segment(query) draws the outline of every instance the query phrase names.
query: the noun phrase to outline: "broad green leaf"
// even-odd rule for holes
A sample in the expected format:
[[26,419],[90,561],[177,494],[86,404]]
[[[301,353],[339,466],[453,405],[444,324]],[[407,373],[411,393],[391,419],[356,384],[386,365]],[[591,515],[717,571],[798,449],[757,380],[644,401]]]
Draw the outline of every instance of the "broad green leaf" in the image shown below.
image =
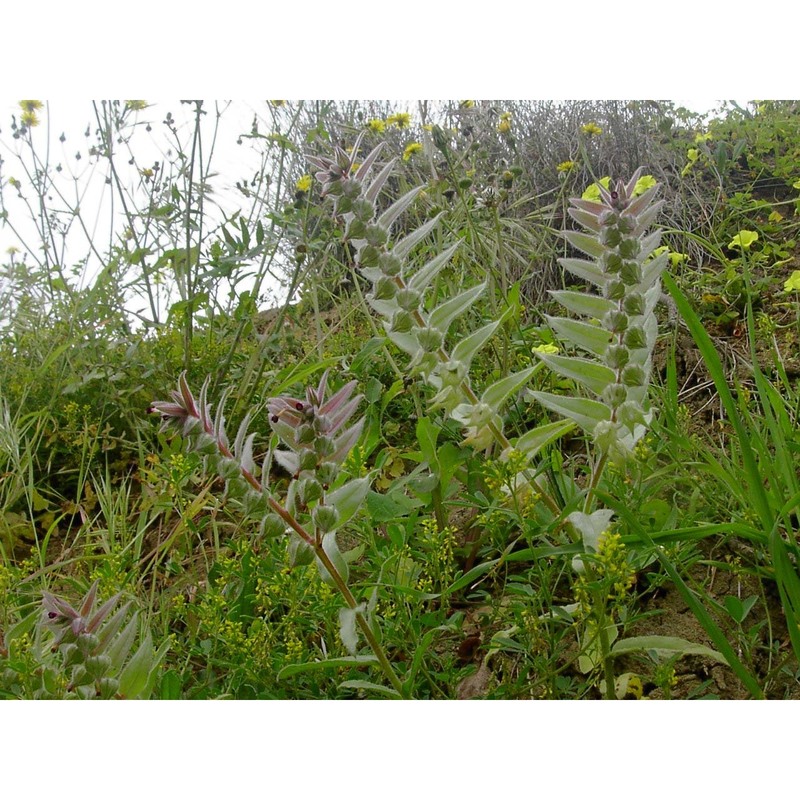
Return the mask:
[[559,258],[558,261],[565,269],[577,277],[601,287],[607,282],[607,277],[596,263],[582,259],[572,258]]
[[597,401],[584,398],[572,398],[539,391],[532,391],[531,395],[538,401],[547,408],[571,419],[578,423],[586,432],[591,433],[599,422],[611,420],[611,411],[607,406]]
[[722,654],[704,645],[693,643],[677,637],[654,635],[631,637],[617,641],[611,649],[612,654],[616,656],[639,651],[654,651],[659,658],[666,660],[673,656],[696,655],[705,656],[725,665],[729,664]]
[[544,316],[550,326],[561,338],[584,350],[599,356],[604,355],[613,338],[611,333],[603,328],[580,321],[562,317]]
[[550,290],[550,295],[563,306],[574,313],[581,314],[599,320],[609,311],[617,307],[616,303],[597,295],[567,290]]
[[146,687],[153,664],[153,652],[151,635],[148,631],[139,647],[125,667],[120,676],[119,693],[127,699],[136,699]]
[[600,242],[596,236],[577,231],[564,231],[562,234],[565,239],[576,248],[593,258],[600,258],[608,249]]
[[513,447],[523,453],[529,458],[533,458],[541,449],[564,435],[575,427],[575,421],[568,420],[560,420],[537,427],[527,432],[514,443]]
[[170,669],[162,675],[160,686],[160,700],[176,700],[180,699],[181,693],[181,682],[179,676],[174,670]]
[[409,515],[417,506],[401,493],[394,493],[386,495],[371,491],[367,494],[367,509],[371,518],[374,523],[386,522]]
[[483,283],[457,295],[449,300],[441,304],[430,312],[428,324],[446,334],[452,321],[466,311],[475,301],[487,286]]
[[369,339],[353,359],[350,369],[352,373],[357,374],[361,372],[367,365],[371,363],[375,354],[384,346],[385,340],[381,337],[376,336]]
[[325,499],[326,504],[335,507],[339,513],[339,519],[338,526],[340,527],[350,520],[365,500],[369,489],[370,479],[365,477],[353,479],[336,489],[326,494]]
[[280,670],[277,676],[277,680],[283,680],[294,675],[321,669],[333,669],[379,663],[377,659],[374,655],[358,655],[352,656],[328,659],[320,661],[299,663],[287,666]]
[[545,363],[554,371],[564,377],[577,381],[595,394],[600,395],[606,388],[610,384],[616,381],[616,375],[614,371],[603,364],[582,358],[556,355],[540,352],[536,352],[537,357]]
[[521,388],[529,379],[535,370],[535,366],[512,374],[490,385],[483,393],[481,401],[497,411],[509,396]]
[[392,204],[378,219],[378,224],[390,230],[393,223],[414,200],[423,188],[421,185],[412,189]]
[[411,249],[434,229],[444,212],[441,212],[424,224],[397,242],[391,250],[392,254],[402,259],[407,256]]
[[412,356],[417,354],[420,350],[420,346],[415,335],[408,333],[401,333],[390,331],[391,324],[387,322],[384,325],[388,338],[402,351]]
[[416,437],[423,457],[431,469],[438,471],[438,461],[436,451],[436,445],[439,432],[439,427],[434,424],[428,417],[420,417],[417,422],[416,429]]
[[417,291],[422,292],[443,268],[454,254],[460,243],[458,242],[440,253],[424,266],[417,271],[407,282],[408,287]]
[[339,683],[339,688],[347,688],[371,691],[389,696],[395,698],[400,698],[401,696],[394,688],[377,684],[363,680],[350,680]]

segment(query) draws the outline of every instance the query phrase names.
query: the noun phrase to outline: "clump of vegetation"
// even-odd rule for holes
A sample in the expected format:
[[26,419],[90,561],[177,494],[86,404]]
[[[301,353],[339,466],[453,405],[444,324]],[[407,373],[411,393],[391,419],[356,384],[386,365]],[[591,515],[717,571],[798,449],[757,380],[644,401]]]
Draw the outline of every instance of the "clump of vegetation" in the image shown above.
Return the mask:
[[[122,222],[110,216],[107,249],[70,221],[83,218],[58,190],[66,165],[49,161],[38,124],[48,107],[24,100],[12,126],[14,163],[2,165],[2,219],[20,238],[6,255],[2,291],[7,310],[0,364],[0,695],[17,698],[492,698],[796,697],[800,678],[797,208],[800,208],[790,155],[800,146],[800,117],[793,103],[754,103],[708,123],[668,103],[507,103],[460,101],[416,108],[370,103],[268,102],[250,131],[236,133],[261,163],[253,179],[236,183],[238,210],[214,210],[216,177],[202,145],[226,110],[193,101],[181,113],[160,113],[170,157],[155,164],[139,157],[144,132],[153,135],[149,105],[135,100],[94,106],[95,134],[82,155],[107,176],[123,210]],[[88,258],[70,263],[76,240],[90,245]]]

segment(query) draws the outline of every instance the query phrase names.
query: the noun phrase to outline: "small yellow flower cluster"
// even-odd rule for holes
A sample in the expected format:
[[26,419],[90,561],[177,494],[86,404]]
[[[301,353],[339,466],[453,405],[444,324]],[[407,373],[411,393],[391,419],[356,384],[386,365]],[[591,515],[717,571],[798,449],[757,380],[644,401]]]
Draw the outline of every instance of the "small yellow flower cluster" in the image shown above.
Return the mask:
[[306,648],[299,636],[294,625],[287,625],[284,630],[282,640],[286,653],[286,657],[289,662],[296,663],[302,660]]
[[375,133],[384,133],[386,128],[386,121],[384,120],[375,118],[371,120],[367,123],[367,129]]
[[143,100],[125,100],[125,106],[127,110],[136,111],[140,111],[146,109],[148,106],[147,102]]
[[511,129],[511,121],[513,116],[512,112],[503,112],[500,117],[497,127],[497,131],[502,134],[506,134],[510,133]]
[[556,168],[559,173],[566,173],[572,171],[578,165],[575,161],[570,160],[566,160],[558,164]]
[[420,521],[420,543],[426,551],[427,559],[422,575],[417,585],[421,591],[433,591],[437,588],[443,588],[454,579],[454,549],[457,543],[456,536],[456,528],[452,526],[446,526],[443,530],[439,530],[436,520],[432,518],[427,518]]
[[418,142],[412,142],[407,145],[405,149],[402,157],[404,161],[409,161],[412,156],[419,152],[423,149],[422,145]]
[[593,122],[589,123],[585,124],[581,127],[581,131],[585,134],[589,136],[598,135],[602,134],[602,128]]
[[575,615],[577,621],[591,616],[594,596],[598,586],[602,587],[606,601],[613,606],[620,605],[624,602],[635,580],[635,572],[627,558],[627,552],[619,534],[615,532],[607,531],[600,535],[598,550],[591,560],[593,569],[582,574],[577,578],[573,587],[575,599],[579,607]]

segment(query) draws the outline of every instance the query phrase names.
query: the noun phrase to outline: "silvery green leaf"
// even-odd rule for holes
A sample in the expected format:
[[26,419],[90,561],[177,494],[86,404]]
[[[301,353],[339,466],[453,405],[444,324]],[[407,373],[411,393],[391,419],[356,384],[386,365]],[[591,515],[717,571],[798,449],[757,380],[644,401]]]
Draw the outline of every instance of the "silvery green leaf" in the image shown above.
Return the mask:
[[361,274],[373,283],[375,283],[379,278],[383,277],[383,273],[380,268],[376,267],[363,267],[359,270]]
[[[334,567],[344,582],[347,582],[349,575],[349,566],[340,551],[338,545],[335,532],[331,532],[324,535],[322,541],[322,547]],[[337,585],[328,569],[320,559],[316,557],[316,564],[321,577],[324,582],[331,586]]]
[[529,379],[537,367],[533,366],[512,374],[492,384],[484,391],[481,398],[481,402],[496,412],[509,396],[520,389]]
[[385,323],[384,326],[387,332],[388,338],[404,352],[413,356],[421,349],[419,344],[415,335],[411,333],[400,333],[392,331],[390,323]]
[[632,233],[635,236],[640,236],[644,231],[648,229],[657,215],[664,203],[664,201],[659,201],[638,216],[637,224]]
[[655,184],[648,189],[636,198],[631,201],[626,210],[627,213],[636,216],[640,215],[647,207],[652,200],[659,189],[659,184]]
[[396,243],[392,249],[391,253],[401,259],[405,257],[415,245],[431,232],[438,223],[444,211],[440,213]]
[[454,319],[466,311],[475,301],[485,289],[486,284],[482,283],[459,294],[440,305],[430,312],[428,325],[445,333]]
[[601,228],[597,215],[581,209],[575,208],[569,208],[568,211],[569,215],[583,226],[595,232],[599,232]]
[[617,304],[598,295],[568,290],[552,290],[548,293],[564,307],[573,312],[599,320],[609,311],[616,308]]
[[371,183],[364,196],[371,202],[375,202],[382,188],[392,171],[396,158],[393,158],[386,164]]
[[608,421],[611,416],[611,410],[605,405],[597,401],[585,398],[572,398],[539,391],[531,391],[530,395],[547,408],[573,420],[587,432],[591,433],[599,422]]
[[160,647],[152,655],[150,670],[146,684],[143,690],[139,694],[140,699],[148,699],[152,696],[159,670],[157,670],[169,649],[171,642],[170,638],[166,638]]
[[356,478],[346,483],[337,489],[327,493],[325,497],[326,504],[335,507],[340,514],[338,525],[342,526],[353,516],[364,501],[368,493],[370,482],[370,478]]
[[558,261],[565,269],[574,275],[593,284],[601,287],[607,282],[607,278],[597,263],[577,258],[559,258]]
[[339,608],[339,627],[340,637],[344,646],[351,656],[355,656],[357,651],[358,639],[356,629],[356,614],[364,611],[364,603],[354,609],[347,607]]
[[612,340],[612,334],[604,329],[587,323],[562,317],[553,317],[545,315],[549,325],[560,337],[586,351],[599,356],[603,356]]
[[644,264],[642,268],[642,280],[639,286],[640,291],[645,290],[652,286],[659,279],[661,274],[668,264],[669,253],[665,251],[655,258]]
[[536,356],[545,363],[554,371],[564,377],[577,381],[595,394],[600,395],[608,385],[616,381],[616,374],[612,369],[600,363],[576,357],[563,356],[535,351]]
[[239,427],[234,441],[233,450],[234,455],[238,458],[240,458],[245,439],[247,435],[247,429],[249,425],[251,416],[251,411],[248,411],[242,420]]
[[291,567],[302,566],[310,564],[314,559],[314,551],[312,547],[295,532],[292,529],[287,549],[288,560]]
[[287,471],[290,475],[294,475],[298,473],[300,469],[299,458],[298,454],[291,451],[279,450],[275,450],[273,455],[276,462]]
[[533,458],[542,448],[555,441],[575,427],[575,422],[568,420],[560,420],[537,427],[527,432],[513,444],[514,449],[518,450],[529,458]]
[[423,291],[447,263],[455,252],[459,245],[458,242],[440,253],[424,266],[417,271],[407,282],[408,288],[421,292]]
[[[102,628],[98,635],[100,642],[98,650],[105,651],[107,645],[116,635],[120,629],[125,618],[131,607],[132,603],[128,602],[120,608]],[[119,663],[119,667],[127,655],[127,651],[122,657]]]
[[134,612],[132,618],[121,632],[111,643],[106,652],[117,669],[121,669],[133,645],[138,629],[138,612]]
[[643,316],[648,316],[652,314],[661,297],[662,291],[660,281],[656,281],[644,294],[644,312]]
[[561,233],[565,239],[576,248],[594,258],[600,258],[606,251],[606,247],[600,242],[596,236],[577,231],[565,231]]
[[507,311],[500,318],[482,327],[467,337],[456,344],[452,351],[451,360],[458,362],[463,362],[469,366],[473,357],[480,349],[492,336],[504,319]]
[[[366,178],[366,176],[384,145],[382,141],[366,156],[354,176],[356,180],[362,180]],[[354,148],[353,153],[357,152]]]
[[570,202],[574,207],[585,210],[596,216],[604,212],[608,208],[603,204],[595,201],[587,200],[580,198],[570,198]]
[[378,219],[378,224],[384,227],[388,230],[400,215],[414,200],[423,188],[422,186],[416,186],[392,204]]
[[375,299],[373,295],[369,294],[367,298],[369,305],[379,314],[383,317],[391,319],[394,314],[398,311],[399,307],[396,299],[384,300]]
[[641,261],[646,258],[660,245],[661,235],[661,231],[654,231],[653,233],[641,239],[641,249],[638,257]]

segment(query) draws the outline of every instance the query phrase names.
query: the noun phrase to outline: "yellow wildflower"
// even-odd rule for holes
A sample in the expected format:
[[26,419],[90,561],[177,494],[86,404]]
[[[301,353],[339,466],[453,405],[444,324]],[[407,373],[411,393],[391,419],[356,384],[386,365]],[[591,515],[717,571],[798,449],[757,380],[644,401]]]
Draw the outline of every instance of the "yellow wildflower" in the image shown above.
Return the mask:
[[460,101],[459,107],[462,108],[468,109],[474,107],[476,101],[472,100],[462,100],[464,101]]
[[387,117],[386,122],[387,124],[394,125],[399,128],[402,129],[409,127],[411,123],[411,114],[403,112],[398,112]]
[[556,168],[558,172],[568,172],[573,170],[577,166],[576,162],[571,160],[567,160],[558,164]]
[[296,191],[306,193],[310,191],[312,184],[312,178],[310,174],[306,174],[299,178],[296,183],[295,186]]
[[43,106],[42,102],[38,100],[23,100],[18,102],[19,107],[25,112],[33,113],[34,112],[40,110]]
[[581,131],[589,136],[598,135],[602,134],[602,130],[594,121],[589,123],[585,124],[581,127]]
[[405,149],[402,157],[404,161],[408,161],[412,156],[423,149],[421,144],[418,142],[412,142],[407,145]]
[[386,126],[386,121],[379,119],[371,119],[367,124],[367,128],[372,131],[376,133],[384,133]]
[[285,105],[286,105],[286,100],[269,100],[270,104],[274,107],[281,107]]
[[554,354],[559,352],[559,348],[552,344],[543,343],[534,347],[533,350],[535,352],[539,352],[545,354]]
[[24,126],[28,128],[35,127],[39,125],[39,119],[36,114],[32,111],[26,111],[22,113],[20,118],[21,122]]
[[139,111],[143,110],[147,108],[147,102],[143,100],[126,100],[125,105],[126,109],[134,111]]

